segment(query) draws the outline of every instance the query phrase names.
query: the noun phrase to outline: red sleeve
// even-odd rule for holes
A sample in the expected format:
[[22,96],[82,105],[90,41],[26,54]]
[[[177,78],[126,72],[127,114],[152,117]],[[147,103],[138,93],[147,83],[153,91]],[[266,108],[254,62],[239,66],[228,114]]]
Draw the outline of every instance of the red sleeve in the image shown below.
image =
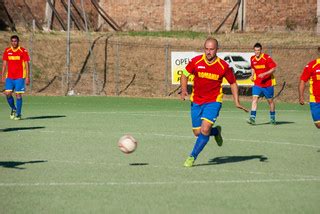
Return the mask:
[[8,57],[7,50],[5,50],[3,54],[2,60],[8,61]]
[[23,61],[30,61],[30,58],[27,50],[25,48],[23,51]]
[[270,56],[268,56],[267,59],[267,66],[270,70],[271,69],[276,67],[276,64]]
[[251,68],[255,68],[253,66],[253,55],[250,59]]
[[194,69],[195,65],[194,58],[186,65],[188,66],[185,67],[188,73],[193,74],[194,74]]
[[231,84],[232,84],[236,82],[236,80],[235,76],[233,72],[230,68],[229,66],[228,66],[224,75],[224,76],[230,85]]
[[300,77],[300,80],[304,80],[302,81],[307,82],[309,80],[311,76],[311,71],[309,63],[304,69]]

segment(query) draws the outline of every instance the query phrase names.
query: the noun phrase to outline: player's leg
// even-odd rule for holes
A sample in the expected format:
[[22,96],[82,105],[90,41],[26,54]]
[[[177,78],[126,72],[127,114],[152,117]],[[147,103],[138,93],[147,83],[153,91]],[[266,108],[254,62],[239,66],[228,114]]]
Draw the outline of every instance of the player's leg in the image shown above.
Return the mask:
[[16,104],[17,106],[16,115],[14,119],[16,120],[20,120],[21,119],[22,105],[23,102],[22,97],[22,93],[16,93]]
[[202,118],[200,119],[205,120],[212,124],[212,127],[209,128],[211,129],[209,134],[210,136],[214,136],[215,140],[218,145],[218,146],[222,146],[223,142],[223,139],[221,134],[222,128],[221,126],[214,126],[219,115],[220,110],[222,106],[222,103],[218,102],[214,102],[206,104],[206,106],[203,111]]
[[203,123],[201,119],[203,110],[203,106],[193,103],[191,105],[191,115],[193,131],[195,135],[197,138],[192,151],[187,159],[184,164],[185,167],[192,167],[194,162],[196,159],[198,155],[202,150],[209,139],[209,136],[203,135],[204,134],[200,132],[206,129],[202,123]]
[[14,89],[14,83],[12,79],[8,78],[6,78],[5,85],[5,92],[4,92],[6,96],[7,102],[11,109],[10,118],[13,119],[14,119],[16,111],[16,108],[14,99],[12,95],[12,93]]
[[203,120],[202,123],[200,133],[198,136],[193,148],[193,149],[184,164],[185,167],[192,167],[194,163],[198,156],[206,145],[209,140],[210,136],[210,132],[212,124],[205,120]]
[[315,125],[319,130],[320,128],[320,101],[319,103],[311,102],[310,103],[310,108],[311,114]]
[[270,123],[274,125],[276,125],[276,119],[275,115],[276,117],[275,108],[275,103],[273,98],[274,96],[274,88],[272,85],[271,87],[263,88],[263,91],[264,95],[266,98],[268,102],[270,110]]
[[16,100],[16,104],[17,106],[15,120],[20,120],[21,118],[22,106],[23,102],[22,95],[25,91],[25,79],[21,78],[14,81],[15,85]]
[[255,86],[253,86],[252,89],[252,104],[250,114],[249,120],[248,118],[247,122],[250,123],[248,124],[255,125],[256,116],[258,104],[258,101],[259,97],[262,92],[262,91],[261,87]]

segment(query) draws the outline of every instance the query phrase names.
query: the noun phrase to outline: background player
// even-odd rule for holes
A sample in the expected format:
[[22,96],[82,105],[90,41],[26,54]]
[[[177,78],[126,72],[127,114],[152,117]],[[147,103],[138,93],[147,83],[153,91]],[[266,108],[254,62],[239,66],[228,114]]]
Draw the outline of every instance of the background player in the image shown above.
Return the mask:
[[317,128],[320,129],[320,58],[317,59],[312,61],[307,64],[302,73],[300,77],[299,92],[299,103],[304,106],[304,95],[305,85],[308,80],[310,80],[310,108],[313,120]]
[[[3,54],[2,78],[2,82],[5,82],[5,92],[7,101],[11,109],[10,119],[21,120],[22,102],[22,95],[25,91],[25,84],[29,84],[29,63],[30,59],[27,50],[19,46],[19,38],[16,34],[11,37],[11,47],[6,48]],[[12,95],[13,91],[15,92],[16,96],[16,106],[14,99]]]
[[254,82],[254,86],[252,88],[252,104],[250,116],[247,122],[253,125],[255,124],[258,101],[260,96],[265,96],[268,102],[270,109],[270,123],[276,125],[275,112],[275,104],[273,99],[274,95],[274,86],[276,83],[273,74],[276,68],[276,64],[268,54],[262,53],[262,46],[260,43],[256,43],[254,46],[255,55],[251,57],[252,74],[250,78]]
[[193,149],[190,155],[187,159],[184,164],[185,167],[192,167],[194,162],[209,140],[210,136],[215,136],[215,140],[220,147],[224,141],[221,135],[221,127],[219,126],[213,127],[218,116],[222,105],[222,98],[223,96],[221,84],[224,76],[226,78],[230,85],[236,107],[248,111],[239,103],[238,86],[234,75],[228,64],[216,55],[218,48],[218,41],[213,38],[208,38],[204,44],[204,54],[194,57],[188,64],[185,71],[181,76],[181,98],[183,101],[188,94],[187,89],[188,75],[194,75],[193,91],[190,98],[191,102],[191,115],[193,131],[194,134],[197,138]]

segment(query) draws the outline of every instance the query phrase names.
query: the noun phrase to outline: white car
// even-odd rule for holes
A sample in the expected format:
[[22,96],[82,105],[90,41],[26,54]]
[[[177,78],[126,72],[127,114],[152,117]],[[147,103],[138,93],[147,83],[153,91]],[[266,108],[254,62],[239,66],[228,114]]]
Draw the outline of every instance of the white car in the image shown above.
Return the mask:
[[251,76],[251,66],[249,62],[245,60],[242,56],[238,55],[226,55],[224,58],[224,59],[230,66],[236,76],[237,79],[245,79]]

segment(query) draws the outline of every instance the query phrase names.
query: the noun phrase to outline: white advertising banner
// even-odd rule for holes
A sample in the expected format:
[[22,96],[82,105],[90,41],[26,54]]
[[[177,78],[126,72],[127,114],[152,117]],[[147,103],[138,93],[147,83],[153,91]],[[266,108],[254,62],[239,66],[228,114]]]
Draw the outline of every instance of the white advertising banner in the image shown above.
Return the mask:
[[[251,52],[218,52],[217,56],[226,61],[230,66],[236,77],[238,85],[245,86],[249,86],[254,84],[250,79],[251,74],[250,57],[255,54]],[[203,54],[203,52],[171,52],[171,67],[172,85],[176,85],[180,84],[180,78],[183,71],[190,60],[195,56]],[[189,84],[192,84],[193,76],[189,76]],[[228,85],[227,81],[224,79],[222,85]]]

